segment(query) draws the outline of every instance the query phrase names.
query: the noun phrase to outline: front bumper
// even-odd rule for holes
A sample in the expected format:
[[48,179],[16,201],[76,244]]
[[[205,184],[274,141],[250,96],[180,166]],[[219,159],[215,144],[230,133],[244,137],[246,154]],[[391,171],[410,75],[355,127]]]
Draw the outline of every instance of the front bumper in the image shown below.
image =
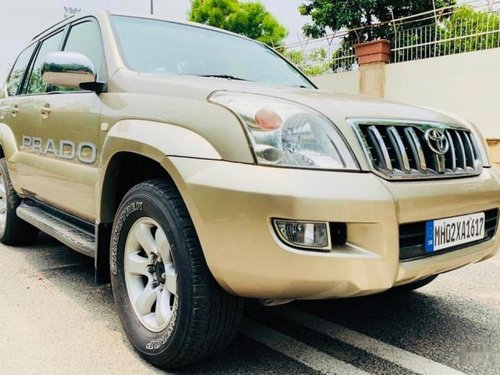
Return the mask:
[[[492,209],[500,207],[500,177],[487,168],[477,177],[436,181],[400,182],[387,182],[370,173],[354,173],[273,168],[227,162],[178,158],[169,158],[164,162],[176,170],[174,178],[188,207],[197,231],[210,270],[221,286],[230,293],[246,297],[277,299],[315,299],[356,296],[376,293],[438,273],[446,271],[493,256],[500,244],[497,234],[489,241],[462,249],[413,261],[399,262],[399,224],[455,216]],[[278,239],[271,225],[271,218],[340,222],[347,223],[347,243],[327,253],[298,250],[287,246]]]

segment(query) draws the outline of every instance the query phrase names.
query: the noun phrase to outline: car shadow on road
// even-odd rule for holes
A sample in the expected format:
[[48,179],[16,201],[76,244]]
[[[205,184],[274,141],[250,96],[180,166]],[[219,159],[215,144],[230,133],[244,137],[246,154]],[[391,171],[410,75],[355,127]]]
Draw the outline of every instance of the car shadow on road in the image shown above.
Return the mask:
[[[417,291],[402,293],[388,292],[377,295],[357,298],[325,301],[303,301],[295,303],[295,307],[312,315],[318,316],[324,319],[394,346],[461,370],[467,373],[479,373],[486,374],[493,373],[491,363],[469,363],[463,360],[467,353],[497,346],[498,335],[485,335],[485,332],[491,331],[491,322],[498,320],[498,312],[460,295],[448,295],[444,293],[436,293],[436,288],[425,287]],[[469,365],[474,365],[474,371],[468,372]]]
[[[75,301],[90,313],[90,318],[100,322],[105,321],[107,329],[122,333],[124,345],[128,346],[129,350],[133,351],[121,327],[115,308],[110,284],[96,284],[94,278],[94,260],[71,250],[56,240],[41,233],[35,245],[28,247],[9,247],[12,251],[23,255],[25,260],[34,270],[38,279],[50,282],[53,286]],[[316,373],[305,366],[291,361],[284,355],[270,350],[263,345],[253,341],[242,335],[237,335],[234,342],[223,354],[186,369],[182,373],[197,374],[218,374],[223,373],[254,374],[258,373],[275,374],[282,374],[284,369],[288,369],[288,373],[312,374]],[[145,369],[150,368],[154,373],[154,368],[137,355],[137,359],[143,363]]]
[[431,341],[439,340],[444,333],[448,340],[456,340],[455,344],[463,344],[464,336],[468,333],[472,335],[479,332],[473,332],[481,329],[477,322],[460,313],[463,301],[460,296],[456,296],[455,300],[448,299],[429,293],[425,287],[419,291],[403,293],[396,293],[388,292],[373,296],[325,301],[305,301],[297,302],[296,306],[312,314],[389,343],[399,347],[414,350],[421,340],[426,345]]
[[[374,296],[358,298],[326,301],[307,301],[295,302],[290,306],[387,343],[441,362],[447,355],[450,363],[454,362],[461,348],[473,347],[474,343],[469,341],[476,337],[484,336],[479,331],[483,329],[478,323],[457,313],[461,300],[452,301],[427,293],[424,287],[423,291],[404,294],[386,293]],[[87,309],[96,321],[107,321],[107,329],[120,332],[126,340],[115,311],[110,284],[96,284],[94,280],[94,261],[69,249],[50,237],[41,234],[36,245],[29,248],[11,248],[17,252],[23,254],[27,263],[36,270],[40,277],[49,281],[58,289]],[[239,334],[232,345],[224,354],[187,369],[189,373],[198,374],[227,373],[252,374],[256,373],[281,374],[285,372],[294,373],[315,373],[310,368],[290,360],[283,354],[270,350],[265,346]],[[272,329],[278,329],[285,334],[295,329],[292,323],[287,329],[286,317],[278,327],[277,317],[273,317],[273,308],[265,308],[255,303],[251,303],[246,316],[256,320]],[[439,351],[428,350],[432,346],[439,347]],[[150,366],[143,361],[145,368]],[[132,347],[127,344],[132,352]]]

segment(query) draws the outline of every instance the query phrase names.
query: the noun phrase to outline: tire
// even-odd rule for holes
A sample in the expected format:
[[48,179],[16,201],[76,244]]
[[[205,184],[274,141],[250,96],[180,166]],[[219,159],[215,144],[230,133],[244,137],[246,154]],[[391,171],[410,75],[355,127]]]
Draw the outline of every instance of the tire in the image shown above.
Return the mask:
[[0,242],[4,244],[13,246],[20,245],[26,245],[34,243],[37,237],[39,230],[21,219],[17,216],[16,211],[17,207],[21,204],[21,199],[14,190],[11,183],[10,177],[5,159],[3,157],[0,161]]
[[135,349],[149,362],[158,367],[169,370],[181,368],[220,352],[228,346],[237,332],[243,311],[243,299],[227,294],[216,282],[208,268],[192,222],[180,195],[173,184],[163,180],[151,180],[134,186],[124,197],[117,211],[112,229],[110,261],[112,289],[119,316],[125,332]]
[[425,286],[432,282],[433,280],[437,278],[438,275],[433,275],[426,278],[411,283],[398,286],[391,289],[391,291],[398,293],[407,293]]

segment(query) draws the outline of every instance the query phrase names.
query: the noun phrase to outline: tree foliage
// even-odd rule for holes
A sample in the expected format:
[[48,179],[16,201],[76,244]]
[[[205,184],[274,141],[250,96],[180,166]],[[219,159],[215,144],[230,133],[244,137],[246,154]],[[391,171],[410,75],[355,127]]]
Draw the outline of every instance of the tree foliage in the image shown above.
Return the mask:
[[500,15],[497,13],[481,11],[475,11],[471,6],[461,6],[454,11],[451,17],[444,22],[440,28],[441,54],[449,54],[474,51],[479,50],[498,47],[500,46],[499,32],[491,32],[500,30]]
[[327,50],[324,48],[318,48],[311,51],[291,50],[284,51],[284,56],[294,64],[301,69],[302,72],[309,76],[317,76],[325,73],[331,69],[331,63],[326,60],[327,54]]
[[[500,47],[500,16],[497,12],[479,11],[468,5],[439,9],[456,4],[456,0],[425,0],[421,1],[411,0],[369,0],[349,1],[327,0],[303,0],[300,10],[302,14],[311,16],[312,22],[304,27],[304,32],[310,37],[320,37],[331,31],[348,30],[337,45],[332,53],[330,70],[335,72],[350,70],[353,65],[351,58],[354,54],[353,44],[383,38],[387,39],[393,43],[395,62],[404,61]],[[393,24],[388,22],[396,19],[434,10],[438,10],[424,16]],[[303,61],[299,65],[308,67],[308,54],[303,54]],[[313,61],[320,67],[325,66]]]
[[278,22],[274,16],[259,2],[240,2],[237,0],[192,0],[192,4],[189,16],[190,21],[201,23],[220,28],[243,35],[275,47],[280,46],[288,34],[286,28]]
[[[457,0],[358,0],[354,1],[334,0],[303,0],[305,1],[299,8],[300,14],[312,16],[312,23],[305,25],[303,30],[306,35],[315,38],[323,36],[330,31],[337,31],[343,29],[365,28],[356,32],[351,33],[348,38],[357,42],[363,42],[382,38],[391,39],[392,31],[390,27],[368,27],[374,24],[413,15],[434,9],[434,5],[439,8],[455,4]],[[420,26],[413,23],[413,27]],[[433,22],[432,18],[427,23]]]

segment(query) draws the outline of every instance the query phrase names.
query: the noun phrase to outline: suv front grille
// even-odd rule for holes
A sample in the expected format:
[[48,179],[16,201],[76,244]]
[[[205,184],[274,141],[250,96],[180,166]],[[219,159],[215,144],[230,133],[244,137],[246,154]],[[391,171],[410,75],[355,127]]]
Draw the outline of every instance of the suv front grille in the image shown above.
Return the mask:
[[[442,124],[422,124],[381,121],[376,123],[356,122],[354,127],[374,171],[389,179],[438,178],[476,175],[481,172],[482,166],[475,137],[468,129],[449,126]],[[438,136],[443,138],[439,141],[435,140]]]
[[493,209],[485,212],[485,236],[483,239],[473,242],[433,252],[434,253],[426,253],[425,248],[425,241],[426,221],[403,224],[400,225],[399,232],[400,260],[405,261],[417,259],[422,257],[434,255],[466,247],[490,240],[494,237],[497,228],[498,214],[498,209]]

